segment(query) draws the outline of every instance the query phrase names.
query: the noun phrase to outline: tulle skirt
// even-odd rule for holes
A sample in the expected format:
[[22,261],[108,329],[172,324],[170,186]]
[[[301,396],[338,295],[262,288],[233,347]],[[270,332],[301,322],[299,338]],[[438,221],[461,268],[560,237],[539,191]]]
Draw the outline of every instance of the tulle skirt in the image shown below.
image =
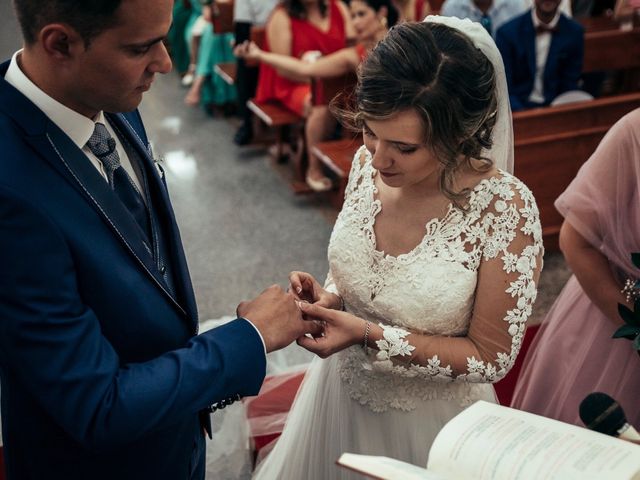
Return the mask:
[[552,307],[541,327],[525,360],[522,372],[514,394],[513,407],[562,421],[582,426],[579,416],[579,403],[591,392],[598,391],[606,393],[618,401],[626,413],[628,421],[636,427],[640,426],[640,358],[629,340],[610,338],[619,325],[604,316],[590,300],[580,286],[576,278],[572,276]]
[[[336,465],[336,461],[343,452],[388,456],[422,466],[426,466],[430,447],[435,437],[445,423],[464,409],[458,402],[451,400],[428,400],[420,402],[416,409],[408,412],[392,409],[378,413],[350,398],[340,377],[339,368],[339,354],[324,360],[317,358],[311,363],[288,418],[283,433],[272,450],[258,467],[253,478],[260,480],[301,480],[362,479],[361,475],[356,474]],[[472,399],[496,402],[492,385],[482,385],[479,398]]]

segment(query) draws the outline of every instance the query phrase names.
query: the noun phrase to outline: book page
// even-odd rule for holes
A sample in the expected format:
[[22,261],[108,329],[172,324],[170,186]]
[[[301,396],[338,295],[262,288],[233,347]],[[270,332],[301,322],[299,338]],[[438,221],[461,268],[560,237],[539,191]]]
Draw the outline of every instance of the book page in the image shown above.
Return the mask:
[[442,476],[428,472],[425,468],[420,467],[394,459],[382,456],[375,456],[345,453],[337,460],[337,464],[375,479],[382,480],[447,480],[451,477]]
[[437,436],[429,453],[428,471],[445,472],[459,479],[525,480],[534,479],[629,479],[640,478],[640,446],[582,428],[484,401],[479,401],[449,421]]

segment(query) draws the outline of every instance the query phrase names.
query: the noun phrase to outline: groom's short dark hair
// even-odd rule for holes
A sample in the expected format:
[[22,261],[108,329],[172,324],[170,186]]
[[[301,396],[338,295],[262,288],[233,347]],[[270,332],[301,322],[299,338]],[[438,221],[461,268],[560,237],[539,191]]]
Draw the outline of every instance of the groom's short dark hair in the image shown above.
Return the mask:
[[117,23],[117,11],[123,0],[13,0],[14,6],[22,32],[25,43],[31,45],[36,42],[38,34],[43,27],[52,23],[63,23],[68,25],[78,32],[88,47],[92,39],[106,29]]

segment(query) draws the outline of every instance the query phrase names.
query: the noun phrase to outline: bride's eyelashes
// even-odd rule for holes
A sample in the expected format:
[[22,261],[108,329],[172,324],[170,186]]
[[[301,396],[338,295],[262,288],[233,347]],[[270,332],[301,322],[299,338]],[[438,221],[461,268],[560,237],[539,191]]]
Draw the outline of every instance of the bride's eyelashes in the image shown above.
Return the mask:
[[408,155],[413,153],[417,151],[417,147],[415,146],[409,146],[405,144],[394,144],[394,145],[398,151],[402,154]]
[[[401,142],[394,142],[392,141],[390,142],[393,146],[400,154],[405,155],[409,155],[414,153],[419,149],[419,145],[412,144]],[[363,130],[364,135],[372,140],[377,140],[377,137],[373,131],[364,123]]]

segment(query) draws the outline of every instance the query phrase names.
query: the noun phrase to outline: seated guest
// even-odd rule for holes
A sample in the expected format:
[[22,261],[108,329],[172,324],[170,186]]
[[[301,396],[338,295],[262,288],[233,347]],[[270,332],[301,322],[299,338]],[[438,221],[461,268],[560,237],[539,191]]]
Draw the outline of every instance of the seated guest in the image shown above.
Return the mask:
[[[258,67],[247,65],[244,58],[237,58],[237,76],[236,80],[238,112],[242,122],[233,139],[237,145],[245,145],[251,142],[253,135],[251,113],[246,104],[255,94],[258,78]],[[277,0],[234,0],[235,45],[239,45],[251,38],[251,29],[255,27],[263,27],[278,2]]]
[[[345,47],[347,38],[352,36],[349,13],[344,3],[339,0],[285,0],[274,11],[266,26],[265,50],[272,52],[300,58],[307,52],[318,51],[324,56]],[[323,129],[331,114],[325,109],[311,108],[311,86],[308,80],[277,71],[272,66],[261,63],[255,100],[260,103],[275,99],[292,111],[306,118],[307,125],[315,131]],[[331,189],[331,181],[324,176],[321,167],[314,168],[311,164],[306,176],[307,183],[314,190],[320,191]]]
[[512,111],[548,105],[559,95],[565,92],[578,89],[578,83],[582,69],[584,46],[584,29],[580,24],[561,13],[559,9],[560,0],[534,0],[535,7],[505,24],[497,31],[496,42],[504,60]]
[[172,24],[167,36],[167,41],[170,47],[170,52],[174,70],[182,76],[187,74],[190,64],[190,57],[189,46],[185,39],[185,33],[188,25],[190,24],[192,15],[192,8],[189,0],[176,0],[173,7],[173,19]]
[[623,323],[618,311],[618,303],[632,308],[639,293],[637,289],[623,289],[627,279],[637,279],[638,271],[631,259],[631,253],[640,251],[640,204],[638,200],[640,185],[640,108],[626,115],[611,128],[589,160],[584,164],[571,184],[555,202],[555,206],[565,219],[560,232],[560,247],[573,274],[548,313],[527,355],[514,394],[513,407],[569,423],[582,425],[579,415],[579,403],[591,392],[597,391],[606,393],[618,401],[623,408],[630,425],[640,426],[640,358],[631,340],[611,338],[614,333]]
[[183,31],[184,39],[182,40],[186,43],[189,62],[188,68],[181,82],[183,87],[190,87],[195,80],[199,53],[200,46],[203,34],[208,22],[204,10],[205,5],[211,4],[210,0],[206,3],[204,1],[188,1],[190,14]]
[[453,16],[463,19],[467,18],[482,25],[495,39],[496,30],[505,23],[526,11],[529,5],[528,0],[445,0],[442,6],[441,15],[446,16]]
[[[264,51],[252,42],[246,42],[236,47],[235,54],[240,58],[259,61],[275,68],[281,73],[302,78],[329,78],[342,76],[351,72],[355,73],[359,65],[373,47],[386,36],[389,28],[396,24],[398,17],[398,13],[391,0],[351,0],[349,7],[356,36],[357,43],[352,47],[347,47],[311,62],[306,61],[289,56]],[[307,145],[307,156],[309,164],[309,171],[322,171],[322,165],[319,159],[311,153],[311,148],[319,142],[327,139],[335,128],[337,121],[329,114],[324,128],[318,130],[317,125],[307,123],[305,132]],[[314,180],[308,178],[307,182],[313,190],[326,189],[325,183],[314,185]],[[328,105],[317,105],[313,107],[323,112],[328,110]],[[332,187],[330,182],[327,187]]]
[[390,0],[350,0],[350,11],[354,28],[356,32],[356,42],[354,46],[344,48],[313,61],[309,61],[262,50],[254,42],[245,42],[234,49],[235,55],[243,59],[258,61],[276,68],[279,72],[293,76],[301,77],[328,78],[341,76],[356,71],[362,61],[376,44],[386,36],[389,28],[395,25],[398,20],[398,13]]
[[233,61],[232,40],[233,34],[229,32],[214,32],[213,20],[212,0],[200,0],[202,7],[202,19],[204,23],[200,31],[200,39],[196,53],[196,62],[192,84],[185,98],[185,103],[193,107],[201,105],[211,113],[217,107],[223,109],[226,114],[232,111],[236,98],[236,91],[235,86],[227,84],[220,76],[214,74],[214,66],[219,63]]

